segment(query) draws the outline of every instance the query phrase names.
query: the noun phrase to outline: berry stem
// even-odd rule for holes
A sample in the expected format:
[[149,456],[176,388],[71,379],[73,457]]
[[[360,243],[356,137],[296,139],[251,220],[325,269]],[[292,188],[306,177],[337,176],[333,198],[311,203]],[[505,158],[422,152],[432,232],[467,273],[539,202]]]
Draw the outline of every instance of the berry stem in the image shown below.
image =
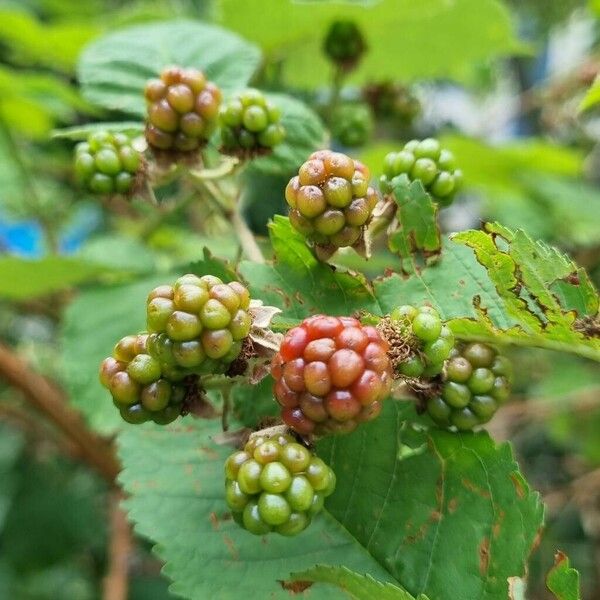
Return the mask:
[[240,162],[238,158],[232,157],[225,157],[220,164],[212,168],[206,168],[199,170],[190,169],[188,172],[193,179],[203,182],[209,180],[213,180],[220,179],[227,176],[233,175],[236,171]]
[[332,76],[330,97],[327,109],[327,114],[328,122],[331,124],[336,107],[339,103],[341,92],[346,75],[347,74],[343,67],[339,66],[336,66]]
[[110,538],[108,571],[103,582],[103,599],[108,600],[126,600],[128,596],[128,590],[129,566],[133,551],[133,542],[131,529],[125,512],[119,507],[124,495],[120,492],[115,492],[109,497],[110,509]]

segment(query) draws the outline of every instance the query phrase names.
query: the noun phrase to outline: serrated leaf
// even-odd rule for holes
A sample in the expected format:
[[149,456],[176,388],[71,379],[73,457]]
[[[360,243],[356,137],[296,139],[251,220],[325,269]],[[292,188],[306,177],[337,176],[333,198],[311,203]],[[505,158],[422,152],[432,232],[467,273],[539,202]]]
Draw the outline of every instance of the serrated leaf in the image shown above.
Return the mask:
[[71,403],[82,412],[91,426],[96,430],[104,434],[111,434],[120,428],[123,424],[107,390],[102,387],[98,379],[98,369],[101,361],[112,353],[113,346],[121,337],[143,331],[145,327],[145,302],[147,294],[152,288],[169,281],[169,276],[164,275],[150,278],[126,285],[99,287],[92,287],[81,292],[66,310],[62,326],[61,337],[62,359],[65,386],[70,396]]
[[[125,503],[138,533],[156,542],[155,552],[165,561],[164,573],[174,581],[170,591],[186,598],[201,600],[208,598],[290,598],[280,583],[289,577],[290,572],[311,567],[316,564],[338,564],[342,556],[347,568],[368,572],[380,580],[389,581],[390,577],[348,533],[326,513],[317,517],[306,532],[295,538],[272,535],[262,538],[249,534],[232,521],[223,498],[223,461],[234,448],[215,444],[212,440],[220,431],[217,422],[195,420],[188,417],[166,428],[145,425],[126,428],[119,436],[119,455],[125,468],[119,478],[130,498]],[[313,587],[310,591],[311,600],[342,598],[342,594]]]
[[91,123],[53,130],[52,137],[56,139],[85,140],[92,133],[99,131],[104,131],[124,133],[130,135],[140,134],[144,131],[144,126],[142,122],[130,121],[123,121],[119,122],[113,122]]
[[136,26],[114,32],[93,42],[84,49],[78,65],[78,74],[84,96],[91,102],[104,108],[138,116],[145,115],[144,86],[149,78],[157,77],[163,68],[172,64],[201,69],[209,80],[213,81],[226,92],[245,87],[260,62],[260,52],[255,46],[243,40],[236,35],[219,27],[198,21],[184,19]]
[[239,270],[249,284],[253,296],[262,299],[265,304],[280,307],[287,318],[301,318],[315,312],[321,312],[333,315],[348,315],[360,309],[376,311],[377,307],[372,291],[363,277],[346,272],[336,271],[330,266],[317,260],[301,235],[292,228],[287,218],[277,215],[270,225],[271,242],[276,256],[274,264],[259,264],[246,261],[241,263]]
[[286,129],[286,139],[274,148],[272,154],[252,161],[251,168],[267,174],[286,174],[297,169],[313,151],[324,146],[326,136],[324,127],[318,115],[304,103],[287,95],[270,93],[267,98],[282,109],[281,123]]
[[314,567],[301,572],[292,573],[292,579],[296,581],[311,581],[332,584],[340,588],[347,593],[349,597],[358,600],[376,599],[381,600],[428,600],[427,596],[421,595],[416,598],[405,590],[395,585],[378,581],[368,574],[361,574],[353,572],[345,567],[333,567],[318,565]]
[[600,338],[593,333],[586,333],[585,318],[594,319],[598,313],[599,301],[598,295],[587,274],[559,251],[539,241],[535,242],[522,231],[513,232],[497,224],[486,224],[485,230],[471,230],[454,235],[452,239],[473,249],[479,263],[485,267],[501,301],[503,309],[509,317],[517,322],[517,326],[501,331],[487,312],[487,306],[480,297],[475,299],[477,314],[476,319],[455,319],[451,324],[453,331],[460,337],[478,337],[516,344],[545,347],[574,353],[600,361]]
[[203,259],[192,263],[187,267],[186,272],[192,273],[198,276],[209,275],[213,275],[220,278],[225,282],[233,281],[238,279],[237,275],[230,262],[226,260],[213,256],[209,249],[205,247],[203,249]]
[[557,600],[580,600],[580,595],[579,574],[576,569],[570,567],[569,559],[563,552],[559,551],[555,554],[554,561],[554,565],[547,575],[546,580],[546,585],[549,591],[554,595]]
[[365,38],[368,49],[352,77],[354,81],[399,79],[403,81],[436,77],[465,79],[471,74],[473,63],[521,50],[521,46],[513,36],[510,15],[504,6],[493,0],[431,0],[425,5],[408,0],[387,0],[366,3],[348,2],[293,2],[285,0],[221,0],[219,15],[223,24],[247,38],[261,44],[267,55],[286,58],[282,65],[284,81],[294,86],[304,88],[325,84],[330,79],[332,68],[322,52],[323,40],[331,23],[337,20],[348,20],[356,22]]
[[441,238],[437,220],[437,206],[418,180],[411,183],[405,175],[396,179],[393,192],[393,196],[398,206],[396,217],[398,226],[388,237],[388,243],[391,251],[398,253],[402,259],[406,259],[417,253],[421,253],[427,256],[438,254],[441,250]]
[[359,428],[352,435],[329,437],[318,444],[319,455],[335,470],[338,480],[336,490],[327,502],[327,510],[412,594],[424,593],[433,598],[445,598],[450,588],[453,597],[494,600],[507,597],[507,577],[524,574],[528,557],[543,519],[543,510],[537,493],[533,493],[519,472],[508,444],[495,445],[487,433],[456,434],[439,430],[424,430],[410,425],[413,408],[388,400],[380,418]]

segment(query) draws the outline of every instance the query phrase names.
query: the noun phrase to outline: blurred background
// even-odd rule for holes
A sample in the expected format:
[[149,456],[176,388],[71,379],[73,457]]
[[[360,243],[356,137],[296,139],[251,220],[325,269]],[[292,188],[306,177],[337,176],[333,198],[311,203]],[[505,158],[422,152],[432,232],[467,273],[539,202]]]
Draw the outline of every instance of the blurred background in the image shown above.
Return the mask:
[[[99,110],[80,94],[76,74],[77,60],[84,45],[110,31],[138,23],[184,17],[211,20],[262,46],[265,58],[253,84],[264,89],[291,93],[311,106],[328,127],[331,145],[377,166],[386,152],[414,137],[436,136],[455,153],[465,175],[465,188],[451,208],[443,212],[446,231],[477,227],[484,220],[495,220],[562,248],[600,283],[600,114],[585,96],[600,70],[600,3],[596,0],[490,0],[479,6],[476,0],[451,1],[439,17],[440,1],[403,2],[399,17],[385,25],[391,2],[371,2],[377,34],[365,24],[356,23],[364,39],[364,53],[356,69],[342,75],[327,60],[323,48],[331,24],[344,16],[344,4],[320,12],[321,3],[180,0],[119,2],[115,0],[4,0],[0,7],[0,351],[23,359],[32,371],[54,381],[53,393],[62,394],[66,366],[61,358],[65,338],[64,315],[80,288],[99,280],[113,281],[132,273],[153,273],[201,257],[205,244],[218,256],[233,257],[238,250],[222,221],[199,206],[158,216],[144,203],[102,203],[86,196],[74,185],[71,170],[72,141],[52,138],[53,129],[119,118]],[[143,540],[132,540],[116,512],[109,484],[83,460],[64,432],[72,413],[48,419],[48,406],[35,405],[0,377],[0,597],[21,600],[86,600],[101,597],[105,578],[115,574],[111,557],[132,545],[128,598],[150,600],[170,597],[158,563]],[[585,599],[600,597],[600,375],[596,364],[558,353],[528,350],[513,353],[520,366],[514,399],[492,422],[494,437],[513,440],[521,467],[533,487],[541,491],[547,506],[547,529],[530,567],[529,597],[544,600],[543,576],[557,548],[565,551],[581,574]],[[264,235],[269,217],[284,212],[283,187],[293,172],[275,175],[250,169],[245,175],[244,214],[257,235]],[[377,273],[386,262],[384,254],[365,267]],[[43,260],[43,271],[27,268],[33,258]],[[349,255],[339,259],[352,267],[359,260]],[[166,199],[174,190],[159,190]]]

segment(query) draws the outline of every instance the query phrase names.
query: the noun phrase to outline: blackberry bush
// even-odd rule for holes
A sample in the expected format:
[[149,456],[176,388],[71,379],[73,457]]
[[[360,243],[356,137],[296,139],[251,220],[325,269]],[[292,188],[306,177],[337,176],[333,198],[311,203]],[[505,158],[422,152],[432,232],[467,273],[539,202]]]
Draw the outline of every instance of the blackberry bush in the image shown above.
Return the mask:
[[443,323],[437,311],[429,306],[422,306],[418,308],[410,305],[402,305],[392,311],[388,320],[384,320],[381,325],[381,329],[386,332],[388,339],[397,339],[404,347],[400,349],[394,365],[398,373],[408,378],[431,378],[441,373],[445,361],[450,355],[454,346],[454,336],[448,326]]
[[235,281],[225,284],[220,278],[210,275],[199,276],[187,274],[176,280],[173,285],[159,286],[150,292],[147,299],[147,328],[150,334],[148,341],[148,350],[172,380],[180,380],[190,373],[205,373],[220,372],[240,354],[243,340],[249,335],[252,321],[249,312],[250,296],[247,290],[241,283]]
[[204,74],[196,69],[173,66],[163,70],[159,79],[152,79],[147,82],[144,93],[147,103],[147,121],[145,135],[148,143],[153,149],[182,152],[192,152],[204,145],[216,128],[221,100],[221,90],[212,82],[207,80]]
[[333,471],[320,459],[289,435],[263,436],[259,434],[249,439],[243,450],[230,455],[225,464],[225,498],[235,521],[252,534],[259,535],[275,532],[285,536],[294,536],[306,529],[314,516],[322,510],[325,498],[334,492],[336,480]]
[[221,138],[224,152],[230,154],[253,155],[266,153],[285,139],[285,129],[281,122],[281,111],[278,106],[268,101],[260,91],[255,89],[249,89],[228,100],[221,108],[220,114],[221,132]]
[[352,147],[361,146],[368,142],[373,132],[374,124],[371,111],[368,105],[360,103],[349,103],[338,106],[335,110],[332,116],[332,133],[336,140],[340,142],[343,146]]
[[282,407],[282,419],[290,427],[302,435],[313,434],[344,433],[352,431],[361,422],[374,419],[381,412],[381,402],[389,395],[391,383],[390,362],[387,353],[389,347],[374,327],[364,326],[355,318],[317,315],[305,319],[300,326],[290,329],[284,337],[279,352],[273,357],[271,373],[275,380],[274,391],[277,400]]
[[437,203],[443,206],[447,206],[451,204],[456,193],[462,185],[463,176],[461,170],[456,168],[455,156],[448,150],[441,148],[439,141],[433,138],[427,138],[423,140],[412,140],[406,143],[401,151],[388,153],[384,159],[383,168],[383,174],[380,179],[380,188],[385,195],[393,190],[393,178],[402,175],[406,175],[410,181],[420,180],[425,189]]
[[100,365],[100,381],[111,393],[114,403],[125,421],[132,424],[138,424],[151,420],[159,424],[166,424],[176,419],[181,413],[185,390],[183,386],[173,382],[163,371],[159,361],[148,353],[148,334],[139,334],[124,337],[115,345],[112,356],[105,359]]
[[469,430],[490,420],[500,406],[507,401],[511,394],[512,368],[508,359],[498,354],[492,346],[481,343],[471,343],[454,349],[451,357],[445,364],[442,380],[441,394],[427,401],[427,412],[439,426],[452,427],[462,431]]
[[300,167],[298,175],[291,179],[285,190],[285,198],[290,207],[289,218],[292,226],[317,247],[336,249],[349,246],[356,246],[362,241],[365,228],[368,224],[378,200],[377,194],[369,185],[369,170],[359,162],[343,154],[326,150],[322,150],[312,154],[306,162]]
[[87,141],[79,143],[75,148],[74,163],[74,169],[77,180],[84,188],[93,193],[102,195],[119,194],[128,194],[132,191],[136,176],[142,164],[142,155],[134,149],[129,138],[125,134],[100,131],[89,135]]

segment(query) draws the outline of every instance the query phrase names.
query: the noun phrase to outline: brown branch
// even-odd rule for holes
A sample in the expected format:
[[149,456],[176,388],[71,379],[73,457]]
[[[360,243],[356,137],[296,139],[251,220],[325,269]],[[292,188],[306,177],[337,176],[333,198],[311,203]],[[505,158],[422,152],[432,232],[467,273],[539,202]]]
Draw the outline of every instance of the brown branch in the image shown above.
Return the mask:
[[21,391],[24,397],[29,403],[57,426],[75,445],[86,462],[95,468],[111,485],[115,485],[116,477],[120,469],[111,444],[90,430],[77,412],[69,406],[64,393],[57,388],[44,377],[30,369],[27,364],[13,353],[9,347],[0,343],[0,378],[15,388]]
[[129,563],[133,548],[132,532],[124,511],[119,507],[122,499],[122,493],[114,492],[110,498],[110,534],[108,570],[103,582],[103,600],[127,600],[128,594]]

